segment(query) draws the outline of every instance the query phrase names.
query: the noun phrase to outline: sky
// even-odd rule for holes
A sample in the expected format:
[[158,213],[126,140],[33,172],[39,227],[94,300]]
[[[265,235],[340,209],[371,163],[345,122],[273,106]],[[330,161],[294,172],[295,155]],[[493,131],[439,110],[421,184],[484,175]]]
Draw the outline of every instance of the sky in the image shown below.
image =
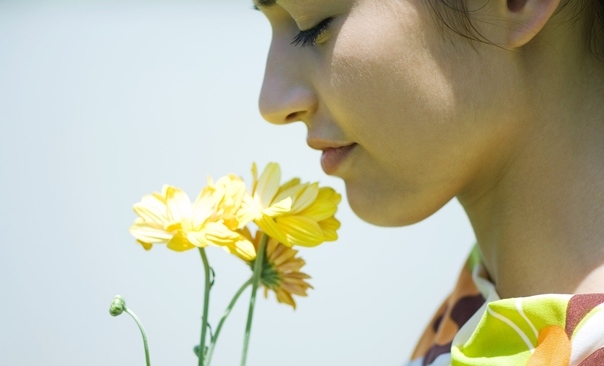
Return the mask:
[[[320,153],[307,148],[304,125],[273,126],[263,121],[256,107],[271,33],[268,22],[244,0],[154,1],[22,1],[0,0],[0,189],[4,194],[0,210],[0,297],[0,365],[144,365],[142,340],[134,322],[124,315],[113,319],[107,311],[115,294],[122,295],[147,328],[152,365],[196,365],[193,348],[199,341],[203,288],[203,270],[197,250],[177,253],[159,245],[147,252],[127,232],[135,217],[132,205],[164,184],[176,185],[194,198],[210,176],[215,179],[232,172],[250,182],[252,161],[262,168],[269,162],[279,162],[285,179],[295,177],[333,187],[345,197],[344,183],[323,173],[319,163]],[[312,276],[309,297],[297,299],[297,310],[278,303],[272,295],[258,299],[248,358],[249,366],[260,365],[403,365],[424,327],[449,291],[475,239],[463,210],[455,199],[426,221],[405,228],[379,228],[357,219],[344,198],[336,216],[342,222],[338,241],[298,251],[307,263],[303,270]],[[250,269],[241,261],[218,248],[208,248],[208,256],[216,273],[209,318],[214,327],[237,288],[250,277]],[[228,319],[215,350],[213,365],[239,365],[249,295],[246,291]]]

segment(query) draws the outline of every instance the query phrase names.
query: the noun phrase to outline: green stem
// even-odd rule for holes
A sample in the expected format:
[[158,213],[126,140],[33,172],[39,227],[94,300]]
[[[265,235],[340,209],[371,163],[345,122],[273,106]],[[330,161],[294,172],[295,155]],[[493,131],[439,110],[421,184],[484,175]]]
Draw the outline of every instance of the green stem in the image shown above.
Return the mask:
[[202,324],[200,340],[199,349],[198,362],[198,366],[204,366],[205,348],[205,341],[207,330],[208,323],[209,303],[209,295],[211,286],[210,281],[210,268],[207,257],[203,248],[199,248],[200,253],[204,267],[205,282],[204,291],[204,300],[202,320]]
[[251,278],[243,284],[236,293],[226,309],[224,314],[220,320],[215,333],[212,338],[208,353],[206,360],[206,366],[209,366],[211,361],[212,355],[219,335],[222,327],[227,318],[238,299],[241,294],[246,290],[248,286],[252,284],[252,278]]
[[244,345],[241,362],[241,366],[245,366],[246,362],[248,348],[253,316],[255,302],[257,290],[260,282],[263,265],[265,254],[265,250],[268,239],[268,235],[263,234],[254,264],[253,274],[252,281],[252,290],[250,302],[248,311],[248,315],[245,333],[244,341]]
[[146,366],[150,366],[150,358],[149,354],[148,345],[146,334],[142,325],[142,324],[136,315],[131,310],[124,306],[124,311],[127,313],[134,319],[140,330],[143,338],[144,347],[146,359]]

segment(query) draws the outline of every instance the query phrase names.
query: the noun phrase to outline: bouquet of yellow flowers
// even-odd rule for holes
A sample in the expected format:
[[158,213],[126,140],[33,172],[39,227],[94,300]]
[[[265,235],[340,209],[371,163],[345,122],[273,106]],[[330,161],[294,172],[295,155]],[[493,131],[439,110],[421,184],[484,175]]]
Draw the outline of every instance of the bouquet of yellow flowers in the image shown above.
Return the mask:
[[[245,333],[241,365],[245,366],[257,290],[259,286],[264,287],[265,298],[270,290],[275,293],[278,302],[287,304],[295,308],[296,304],[292,295],[305,296],[311,285],[305,281],[311,277],[300,271],[305,263],[293,246],[314,247],[326,241],[335,241],[340,223],[334,216],[342,196],[329,187],[319,187],[319,183],[301,183],[300,179],[295,178],[281,184],[281,170],[277,163],[269,163],[258,178],[256,164],[252,165],[253,186],[248,190],[242,178],[231,174],[221,178],[214,183],[210,178],[193,203],[186,193],[176,187],[165,185],[161,191],[143,197],[141,201],[133,206],[138,216],[129,231],[145,249],[149,250],[156,244],[163,244],[175,251],[184,251],[195,248],[199,250],[204,267],[205,281],[200,343],[195,349],[199,366],[210,365],[212,354],[223,324],[239,297],[248,287],[252,287]],[[225,251],[238,257],[250,266],[253,274],[237,291],[215,329],[207,338],[210,289],[213,284],[213,270],[210,266],[204,249],[209,246],[222,247]],[[143,336],[147,365],[150,365],[146,336],[139,320],[120,296],[116,296],[110,308],[110,314],[116,316],[125,311],[134,318]],[[250,228],[253,223],[257,228]]]

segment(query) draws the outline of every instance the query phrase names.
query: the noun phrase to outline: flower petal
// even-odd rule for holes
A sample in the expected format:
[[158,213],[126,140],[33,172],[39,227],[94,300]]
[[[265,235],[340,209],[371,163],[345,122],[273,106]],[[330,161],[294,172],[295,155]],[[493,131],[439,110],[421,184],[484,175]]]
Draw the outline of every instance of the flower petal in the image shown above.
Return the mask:
[[147,251],[152,249],[153,244],[151,243],[144,242],[139,240],[137,240],[137,243],[143,246],[144,249],[147,250]]
[[308,217],[316,221],[319,221],[327,219],[335,214],[337,210],[337,205],[330,201],[325,199],[321,200],[318,199],[310,205],[304,209],[297,213],[297,215]]
[[[271,264],[274,266],[281,268],[280,266],[287,261],[292,259],[296,256],[297,252],[296,250],[292,250],[291,248],[286,248],[291,250],[282,250],[278,255],[274,256],[272,255],[270,259]],[[285,248],[287,247],[283,246],[281,247]]]
[[287,190],[292,187],[300,185],[300,181],[301,182],[299,178],[293,178],[281,185],[277,194],[277,196],[281,195],[281,193],[285,190]]
[[295,214],[311,205],[316,199],[319,192],[318,183],[314,183],[312,184],[308,184],[304,186],[304,188],[297,196],[292,207],[291,214]]
[[320,220],[319,225],[323,231],[323,234],[325,238],[325,241],[334,241],[338,239],[337,231],[340,227],[340,223],[335,217],[331,217],[321,221]]
[[260,228],[260,229],[270,237],[273,238],[279,242],[283,243],[284,245],[291,246],[288,241],[287,237],[274,220],[275,219],[268,217],[264,216],[259,219],[255,220],[255,222]]
[[168,222],[167,213],[167,207],[163,200],[156,195],[147,195],[142,198],[140,202],[132,206],[136,214],[146,221],[153,222]]
[[289,197],[294,201],[295,201],[302,191],[306,188],[307,184],[298,184],[292,185],[291,182],[299,181],[299,179],[295,179],[290,181],[288,187],[281,186],[279,191],[273,199],[273,202],[277,202]]
[[269,207],[279,188],[279,184],[281,179],[281,171],[279,165],[275,163],[269,163],[264,170],[256,184],[253,193],[254,197],[258,200],[263,207]]
[[182,232],[180,232],[175,235],[172,238],[167,244],[167,247],[172,250],[180,252],[195,248],[195,246],[188,241],[185,235],[184,236]]
[[281,201],[274,204],[269,207],[262,210],[262,214],[266,216],[273,217],[281,216],[289,212],[290,212],[292,204],[292,199],[289,197]]
[[288,239],[288,243],[291,245],[298,245],[310,247],[320,244],[325,240],[324,238],[323,231],[317,222],[309,218],[301,216],[285,216],[277,218],[277,225],[281,231],[285,233]]
[[327,200],[337,205],[341,202],[341,195],[334,190],[333,188],[329,187],[323,187],[319,188],[319,194],[317,198],[319,200]]
[[256,256],[256,251],[253,244],[249,241],[242,237],[242,239],[232,244],[223,246],[224,250],[239,257],[245,261],[249,261],[253,260]]
[[280,288],[275,288],[273,290],[276,296],[279,303],[284,303],[289,305],[296,309],[296,304],[292,296],[286,291]]
[[245,240],[242,235],[229,229],[221,223],[214,222],[212,223],[208,223],[202,230],[189,232],[187,234],[188,240],[194,245],[201,247],[206,247],[210,245],[219,246],[230,246],[241,240]]
[[164,196],[166,197],[166,201],[168,209],[168,219],[171,221],[179,221],[183,219],[191,216],[191,203],[189,198],[185,192],[176,187],[165,185],[163,189]]
[[215,190],[211,187],[207,187],[209,186],[203,188],[192,205],[191,208],[191,216],[190,220],[191,226],[191,230],[196,230],[200,229],[211,216],[214,212],[214,207],[216,200],[215,194]]
[[169,241],[173,237],[174,233],[166,232],[160,224],[150,223],[145,222],[140,218],[134,221],[136,222],[129,229],[130,233],[138,240],[148,243],[164,243]]

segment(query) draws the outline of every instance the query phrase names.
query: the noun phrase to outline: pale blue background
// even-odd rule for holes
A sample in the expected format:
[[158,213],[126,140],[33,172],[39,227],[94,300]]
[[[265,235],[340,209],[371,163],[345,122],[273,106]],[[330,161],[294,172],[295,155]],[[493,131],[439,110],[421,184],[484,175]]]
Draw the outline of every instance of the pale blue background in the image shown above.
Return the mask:
[[[131,205],[166,182],[179,186],[194,197],[210,175],[216,178],[232,171],[250,181],[249,164],[276,161],[282,165],[285,177],[298,176],[343,190],[341,181],[325,176],[319,166],[319,153],[306,147],[304,126],[276,127],[262,121],[256,107],[270,35],[268,23],[246,0],[194,1],[0,1],[0,243],[0,365],[144,365],[142,343],[134,322],[125,316],[113,319],[107,311],[114,294],[122,294],[147,327],[153,365],[195,365],[192,349],[199,337],[203,269],[197,252],[175,253],[159,247],[145,253],[127,232],[134,217]],[[411,227],[395,229],[376,228],[357,219],[344,201],[337,216],[342,222],[339,241],[301,252],[315,288],[307,299],[299,299],[297,312],[271,298],[258,301],[248,365],[400,365],[409,355],[417,337],[453,283],[474,238],[460,205],[454,201],[427,221]],[[250,275],[246,266],[218,249],[209,249],[210,260],[218,272],[210,313],[214,324],[237,287]],[[238,365],[240,356],[246,307],[243,302],[235,309],[222,334],[213,365]]]

